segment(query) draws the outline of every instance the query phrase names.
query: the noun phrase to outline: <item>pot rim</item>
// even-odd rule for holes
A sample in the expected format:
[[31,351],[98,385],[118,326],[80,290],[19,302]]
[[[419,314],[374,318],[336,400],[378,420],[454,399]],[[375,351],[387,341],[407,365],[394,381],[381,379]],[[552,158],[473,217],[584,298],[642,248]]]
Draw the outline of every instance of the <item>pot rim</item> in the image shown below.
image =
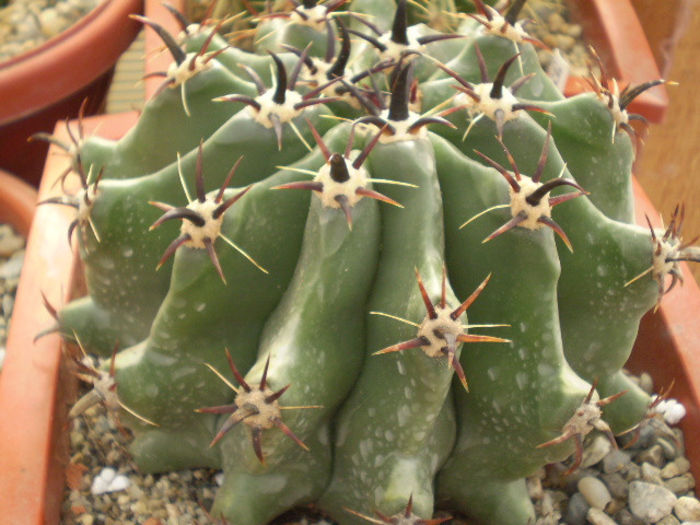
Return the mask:
[[37,200],[37,192],[35,188],[16,176],[0,168],[0,187],[2,190],[0,193],[0,223],[10,223],[16,231],[25,237],[28,235],[30,229],[36,206]]

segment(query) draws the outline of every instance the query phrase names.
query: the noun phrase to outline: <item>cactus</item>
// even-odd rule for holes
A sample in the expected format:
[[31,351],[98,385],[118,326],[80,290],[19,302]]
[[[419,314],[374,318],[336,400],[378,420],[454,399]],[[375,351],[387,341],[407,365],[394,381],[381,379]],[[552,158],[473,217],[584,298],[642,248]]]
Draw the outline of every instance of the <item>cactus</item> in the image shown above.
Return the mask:
[[634,96],[663,80],[618,92],[613,80],[594,78],[595,93],[564,99],[538,66],[531,39],[517,20],[522,0],[503,14],[477,0],[474,14],[451,13],[454,32],[442,33],[424,24],[407,25],[426,14],[408,2],[298,2],[291,12],[261,13],[255,51],[231,48],[212,25],[193,25],[177,12],[184,32],[171,36],[153,21],[141,20],[161,35],[175,62],[133,129],[118,142],[75,134],[67,149],[83,189],[48,201],[77,208],[68,238],[79,243],[89,293],[56,313],[60,332],[92,354],[112,357],[101,370],[82,360],[77,367],[95,388],[70,414],[104,398],[134,436],[129,447],[142,472],[157,472],[203,465],[225,471],[211,514],[239,525],[264,524],[294,506],[311,503],[341,524],[379,522],[432,523],[436,507],[466,514],[483,523],[523,525],[535,519],[523,480],[548,462],[570,460],[570,473],[580,464],[583,438],[590,432],[627,432],[645,418],[652,402],[620,372],[631,350],[640,319],[680,279],[678,260],[700,260],[699,250],[681,243],[682,208],[664,232],[631,224],[630,171],[636,148],[625,108]]

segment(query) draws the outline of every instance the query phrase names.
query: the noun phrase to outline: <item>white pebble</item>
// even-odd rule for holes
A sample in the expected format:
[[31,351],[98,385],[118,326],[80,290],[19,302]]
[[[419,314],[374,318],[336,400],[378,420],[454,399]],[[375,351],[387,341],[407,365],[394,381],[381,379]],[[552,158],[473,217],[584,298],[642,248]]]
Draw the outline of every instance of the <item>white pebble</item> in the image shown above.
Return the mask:
[[578,481],[577,487],[579,491],[584,497],[586,501],[590,506],[601,510],[605,508],[608,503],[612,500],[610,493],[604,483],[598,479],[591,476],[586,476]]
[[630,509],[635,516],[645,521],[652,523],[656,523],[671,513],[678,498],[671,491],[662,486],[640,481],[634,481],[630,483],[629,492],[629,505]]
[[684,497],[679,498],[674,506],[674,513],[681,521],[700,521],[700,501],[693,497]]
[[130,483],[129,479],[126,476],[119,474],[119,476],[113,468],[106,467],[94,478],[91,487],[91,494],[96,495],[124,490],[129,487]]
[[[674,425],[680,422],[680,420],[686,415],[686,411],[683,405],[675,399],[664,399],[654,408],[655,412],[662,414],[666,423],[670,425]],[[655,399],[656,395],[651,398]]]
[[592,466],[601,461],[612,449],[612,445],[609,439],[603,435],[597,435],[593,440],[590,445],[585,448],[583,454],[582,461],[580,466],[584,468]]

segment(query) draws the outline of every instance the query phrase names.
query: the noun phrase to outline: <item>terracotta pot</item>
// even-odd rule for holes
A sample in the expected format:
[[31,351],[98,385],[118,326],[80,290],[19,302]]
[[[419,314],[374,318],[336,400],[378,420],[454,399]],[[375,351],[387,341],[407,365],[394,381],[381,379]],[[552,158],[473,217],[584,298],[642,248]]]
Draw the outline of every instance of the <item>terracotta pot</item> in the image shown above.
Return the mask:
[[50,132],[58,120],[75,117],[83,100],[87,98],[86,114],[96,114],[102,110],[116,61],[127,48],[140,29],[140,24],[128,18],[129,13],[142,13],[142,0],[105,0],[72,27],[29,52],[0,63],[0,137],[0,165],[34,184],[39,181],[48,145],[40,142],[27,143],[27,138],[38,131]]
[[[66,303],[80,285],[80,270],[66,237],[67,227],[72,219],[71,210],[65,206],[38,206],[29,235],[24,264],[17,293],[7,342],[6,355],[0,379],[0,496],[0,515],[4,523],[40,525],[59,522],[64,483],[64,471],[68,457],[68,435],[65,431],[67,406],[74,394],[75,380],[67,371],[62,360],[60,336],[53,334],[33,341],[38,332],[51,326],[55,322],[43,305],[41,293],[53,304],[59,306]],[[39,191],[40,199],[56,193],[55,181],[64,168],[66,159],[53,145]],[[89,123],[105,122],[100,134],[109,138],[118,138],[136,121],[134,114],[89,118]],[[4,183],[0,192],[0,211],[5,188]],[[60,137],[67,138],[64,127]]]
[[[585,40],[592,45],[600,56],[609,77],[617,78],[621,87],[630,84],[635,85],[660,78],[659,70],[648,42],[635,10],[630,0],[567,0],[574,19],[582,25]],[[628,109],[633,113],[641,114],[651,122],[661,122],[669,104],[667,91],[663,85],[653,88],[636,97]],[[569,77],[564,94],[568,96],[592,89],[582,77]]]
[[[33,342],[34,334],[52,324],[53,320],[42,305],[41,292],[54,304],[65,304],[72,293],[80,293],[80,265],[66,241],[65,233],[72,218],[69,210],[60,206],[40,206],[32,227],[9,335],[4,369],[0,377],[0,473],[0,514],[7,523],[33,524],[58,523],[64,483],[63,476],[68,457],[66,414],[75,389],[75,378],[67,374],[61,358],[61,342],[58,336],[50,335]],[[687,266],[682,264],[685,286],[673,290],[662,302],[658,312],[645,316],[629,365],[634,372],[649,371],[657,385],[664,386],[675,380],[672,395],[684,404],[688,412],[681,425],[685,433],[687,451],[693,474],[700,480],[700,324],[696,321],[700,308],[700,291]],[[92,132],[99,124],[100,134],[108,138],[118,138],[136,121],[137,113],[87,118],[86,129]],[[65,166],[65,157],[49,154],[39,194],[42,200],[56,193],[55,182]],[[654,220],[658,216],[640,186],[635,185],[639,224],[645,224],[644,213]],[[56,135],[66,137],[65,127],[59,124]]]
[[36,189],[17,177],[8,172],[0,169],[0,202],[0,223],[10,223],[17,232],[26,237],[29,232],[36,207],[37,197]]

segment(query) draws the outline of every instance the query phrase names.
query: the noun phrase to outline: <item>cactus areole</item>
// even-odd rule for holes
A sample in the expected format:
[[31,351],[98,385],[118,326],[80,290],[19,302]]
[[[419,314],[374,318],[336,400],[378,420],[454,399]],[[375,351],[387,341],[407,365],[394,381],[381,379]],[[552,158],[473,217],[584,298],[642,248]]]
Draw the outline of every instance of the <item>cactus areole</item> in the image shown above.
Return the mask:
[[446,35],[422,24],[409,25],[422,11],[410,1],[297,1],[290,12],[253,12],[259,34],[253,51],[232,47],[210,22],[196,26],[177,13],[185,32],[173,37],[152,21],[139,19],[162,37],[175,60],[132,131],[115,143],[84,134],[82,121],[66,148],[82,187],[81,193],[50,198],[46,203],[76,208],[68,242],[79,243],[89,295],[56,310],[57,330],[89,353],[110,357],[100,370],[86,357],[76,364],[82,378],[96,388],[70,415],[79,417],[84,405],[104,401],[134,435],[127,445],[144,473],[202,466],[224,470],[211,512],[214,519],[238,525],[263,525],[295,506],[311,504],[341,525],[366,523],[437,524],[435,509],[467,515],[477,523],[515,525],[535,523],[524,479],[550,461],[568,461],[569,473],[579,468],[583,438],[590,432],[624,433],[645,420],[652,400],[622,374],[641,320],[679,280],[678,261],[698,261],[700,250],[681,241],[682,206],[664,232],[631,224],[627,198],[636,138],[623,111],[632,98],[659,80],[620,91],[613,80],[593,78],[597,93],[565,99],[542,72],[518,13],[524,2],[516,1],[503,13],[474,0],[475,15],[456,14],[457,32]]

